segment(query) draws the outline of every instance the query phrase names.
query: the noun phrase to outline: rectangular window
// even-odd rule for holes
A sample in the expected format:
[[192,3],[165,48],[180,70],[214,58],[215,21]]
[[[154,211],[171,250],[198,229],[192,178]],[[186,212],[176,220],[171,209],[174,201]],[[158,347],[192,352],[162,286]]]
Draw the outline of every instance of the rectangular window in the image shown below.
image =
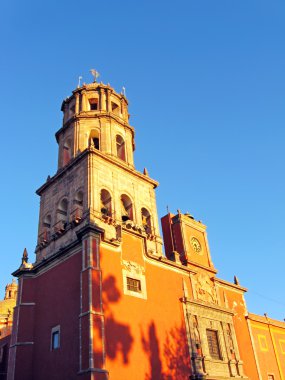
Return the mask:
[[51,350],[55,350],[59,348],[60,346],[60,326],[55,326],[57,327],[52,328],[51,333]]
[[89,99],[90,110],[98,110],[98,99],[94,99],[96,98],[92,99]]
[[141,281],[139,280],[128,277],[127,278],[127,289],[131,291],[137,292],[141,292]]
[[218,360],[222,360],[219,344],[218,337],[218,332],[214,330],[207,329],[206,331],[209,349],[209,353],[212,358]]
[[268,374],[268,380],[274,380],[274,375],[272,374]]

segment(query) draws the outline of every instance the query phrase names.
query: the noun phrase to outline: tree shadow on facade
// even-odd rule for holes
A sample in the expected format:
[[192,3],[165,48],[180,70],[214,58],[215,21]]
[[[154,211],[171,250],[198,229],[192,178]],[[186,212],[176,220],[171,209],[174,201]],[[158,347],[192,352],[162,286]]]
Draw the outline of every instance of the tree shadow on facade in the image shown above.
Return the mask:
[[190,367],[190,359],[185,329],[183,326],[170,329],[163,344],[163,357],[161,357],[160,350],[161,345],[157,335],[156,326],[152,320],[148,328],[147,338],[142,332],[141,336],[142,336],[141,340],[144,352],[147,354],[149,361],[149,373],[146,373],[145,378],[147,380],[182,380],[189,379],[191,374]]
[[145,376],[145,380],[163,380],[164,376],[162,370],[162,364],[160,356],[160,350],[159,343],[156,330],[156,326],[152,320],[148,328],[148,335],[146,338],[142,332],[141,340],[143,348],[149,359],[150,373]]
[[166,363],[167,369],[165,376],[165,380],[170,380],[175,379],[177,380],[188,379],[191,373],[190,370],[190,358],[188,345],[186,333],[185,329],[183,326],[179,327],[175,327],[170,330],[167,335],[164,345],[164,355]]
[[126,324],[122,323],[115,319],[114,314],[111,307],[113,303],[114,304],[119,302],[121,298],[121,294],[120,291],[116,285],[116,279],[114,276],[110,275],[103,280],[102,285],[102,299],[104,315],[105,344],[105,353],[110,360],[115,360],[121,358],[123,364],[126,365],[129,361],[129,353],[131,349],[134,340],[132,336],[130,331],[130,327]]

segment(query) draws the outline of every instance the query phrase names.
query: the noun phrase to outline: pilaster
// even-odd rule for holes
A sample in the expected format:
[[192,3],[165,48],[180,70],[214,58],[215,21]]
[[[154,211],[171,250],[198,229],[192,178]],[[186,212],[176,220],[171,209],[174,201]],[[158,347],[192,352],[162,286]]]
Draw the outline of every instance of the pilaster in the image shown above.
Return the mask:
[[79,318],[80,344],[79,375],[89,374],[95,380],[108,380],[108,374],[105,368],[105,347],[104,324],[104,316],[102,298],[102,275],[100,267],[100,257],[99,252],[100,236],[100,232],[92,228],[85,231],[82,237],[82,263],[81,280],[80,313]]

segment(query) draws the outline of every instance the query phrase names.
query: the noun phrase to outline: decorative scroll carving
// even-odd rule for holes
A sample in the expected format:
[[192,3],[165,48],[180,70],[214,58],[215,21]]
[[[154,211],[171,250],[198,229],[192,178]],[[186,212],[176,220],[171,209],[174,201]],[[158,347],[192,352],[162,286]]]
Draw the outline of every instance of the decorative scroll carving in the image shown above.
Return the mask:
[[213,303],[218,304],[216,290],[213,281],[211,281],[209,277],[205,275],[201,274],[194,276],[194,281],[197,299],[210,303]]

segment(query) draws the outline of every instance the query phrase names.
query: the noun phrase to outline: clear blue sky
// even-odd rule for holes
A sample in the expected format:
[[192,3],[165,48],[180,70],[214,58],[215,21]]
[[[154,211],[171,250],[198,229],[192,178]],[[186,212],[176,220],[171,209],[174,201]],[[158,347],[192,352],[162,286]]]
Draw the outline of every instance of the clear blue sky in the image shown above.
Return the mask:
[[140,171],[146,165],[151,176],[160,182],[157,197],[159,216],[165,215],[167,204],[173,213],[179,208],[184,212],[188,211],[207,225],[212,257],[221,278],[231,281],[236,274],[242,285],[250,289],[245,299],[250,311],[281,319],[285,317],[284,273],[285,267],[284,233],[285,229],[284,181],[285,65],[285,4],[283,0],[245,0],[107,1],[62,1],[1,1],[0,12],[1,58],[0,63],[2,89],[0,95],[1,117],[1,245],[0,296],[4,294],[4,285],[11,280],[10,273],[18,267],[24,247],[28,249],[31,262],[35,259],[34,252],[37,232],[39,200],[34,191],[46,180],[47,175],[55,174],[57,161],[57,145],[53,134],[61,127],[62,116],[60,110],[61,102],[76,86],[80,74],[86,82],[92,81],[88,70],[95,67],[101,74],[101,81],[109,83],[119,91],[125,86],[130,105],[131,123],[136,129],[136,166]]

